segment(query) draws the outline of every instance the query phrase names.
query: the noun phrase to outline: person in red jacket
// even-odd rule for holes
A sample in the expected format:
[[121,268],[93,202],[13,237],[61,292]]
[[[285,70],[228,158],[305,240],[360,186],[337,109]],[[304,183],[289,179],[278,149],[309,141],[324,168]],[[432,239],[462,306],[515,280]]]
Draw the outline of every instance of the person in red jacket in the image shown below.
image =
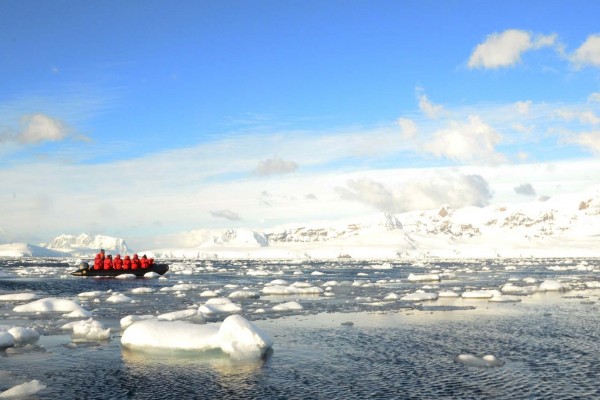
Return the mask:
[[149,261],[146,255],[144,254],[141,259],[141,265],[142,269],[148,269],[150,267],[149,262]]
[[104,270],[109,270],[113,268],[112,256],[111,255],[107,255],[104,261]]
[[132,261],[132,264],[131,269],[139,269],[141,268],[141,264],[140,259],[139,259],[137,254],[134,254]]
[[132,268],[132,263],[129,255],[126,255],[123,261],[122,269],[124,270],[128,270]]
[[150,269],[154,264],[154,258],[148,258],[149,265]]
[[96,270],[100,270],[103,269],[105,257],[105,253],[104,249],[100,249],[100,253],[97,254],[94,261],[94,267],[92,267]]
[[121,270],[123,265],[123,261],[121,258],[120,254],[117,254],[115,257],[114,261],[113,259],[113,268],[116,270]]

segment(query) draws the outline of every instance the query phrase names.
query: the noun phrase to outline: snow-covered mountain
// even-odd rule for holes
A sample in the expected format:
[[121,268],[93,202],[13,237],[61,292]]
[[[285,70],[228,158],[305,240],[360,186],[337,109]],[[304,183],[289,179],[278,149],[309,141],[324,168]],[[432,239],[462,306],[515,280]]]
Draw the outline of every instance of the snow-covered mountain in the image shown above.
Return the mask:
[[343,256],[359,258],[440,257],[573,257],[580,256],[593,257],[600,256],[600,187],[587,193],[538,199],[527,203],[453,209],[446,205],[435,210],[417,211],[393,215],[381,214],[345,221],[328,221],[269,229],[262,232],[246,230],[229,230],[207,234],[212,239],[200,243],[195,248],[151,250],[145,252],[159,256],[245,258],[336,258]]
[[47,248],[25,243],[10,243],[6,244],[0,244],[0,257],[12,257],[16,258],[25,257],[64,257],[66,253],[62,252],[48,249]]
[[64,234],[56,237],[50,243],[41,245],[44,247],[70,254],[74,256],[94,256],[101,249],[105,249],[107,253],[118,254],[126,254],[131,252],[124,239],[101,235],[91,235],[84,233],[77,236]]

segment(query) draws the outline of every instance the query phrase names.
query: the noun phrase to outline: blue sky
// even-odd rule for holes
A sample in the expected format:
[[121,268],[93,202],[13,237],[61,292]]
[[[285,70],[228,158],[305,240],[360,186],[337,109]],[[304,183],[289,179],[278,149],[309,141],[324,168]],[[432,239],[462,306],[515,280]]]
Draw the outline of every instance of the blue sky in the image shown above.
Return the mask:
[[[0,240],[45,241],[60,233],[103,233],[145,243],[143,238],[202,228],[263,227],[316,219],[350,217],[368,212],[405,212],[420,204],[436,207],[445,202],[457,207],[529,199],[513,188],[528,183],[539,196],[596,184],[594,174],[553,182],[541,171],[523,183],[516,172],[513,183],[500,178],[500,169],[547,171],[569,163],[594,162],[600,152],[600,3],[593,1],[377,1],[91,1],[1,1],[0,72],[0,177],[4,183],[0,199]],[[469,196],[459,198],[437,195],[441,175]],[[414,180],[422,182],[425,175],[428,186],[415,189]]]

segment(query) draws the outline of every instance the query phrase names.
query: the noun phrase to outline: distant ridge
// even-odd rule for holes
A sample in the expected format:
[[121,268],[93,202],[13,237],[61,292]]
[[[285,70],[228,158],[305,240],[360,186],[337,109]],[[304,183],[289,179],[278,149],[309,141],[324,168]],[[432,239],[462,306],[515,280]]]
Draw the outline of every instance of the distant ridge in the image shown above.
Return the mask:
[[74,256],[93,256],[101,249],[105,249],[107,253],[120,254],[125,254],[131,252],[124,239],[101,235],[92,235],[83,233],[77,236],[64,234],[56,237],[50,243],[41,245],[46,248],[72,254]]

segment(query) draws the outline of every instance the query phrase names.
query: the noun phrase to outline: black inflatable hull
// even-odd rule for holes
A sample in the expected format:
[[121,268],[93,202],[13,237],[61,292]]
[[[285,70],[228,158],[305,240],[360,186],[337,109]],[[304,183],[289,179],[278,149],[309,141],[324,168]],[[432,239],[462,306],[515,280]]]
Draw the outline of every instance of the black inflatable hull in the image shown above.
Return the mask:
[[124,270],[96,270],[91,268],[89,269],[80,269],[71,273],[71,275],[78,276],[105,277],[114,277],[125,274],[132,274],[138,277],[143,277],[146,273],[150,272],[154,272],[160,275],[165,274],[169,269],[168,264],[155,264],[151,267],[146,269]]

